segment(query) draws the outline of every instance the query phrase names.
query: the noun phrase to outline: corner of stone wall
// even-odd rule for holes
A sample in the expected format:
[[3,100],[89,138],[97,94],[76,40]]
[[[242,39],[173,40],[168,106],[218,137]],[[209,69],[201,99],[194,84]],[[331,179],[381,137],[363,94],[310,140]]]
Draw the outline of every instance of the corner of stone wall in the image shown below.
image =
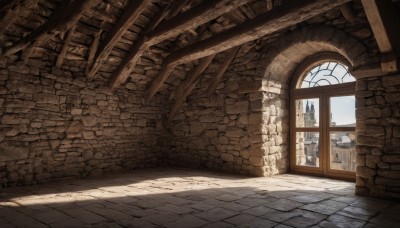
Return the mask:
[[250,174],[257,176],[270,176],[287,172],[288,168],[288,131],[288,111],[286,105],[287,102],[282,95],[282,88],[276,86],[266,81],[260,80],[246,83],[240,83],[239,89],[239,93],[249,93],[250,103],[250,108],[248,116],[249,124],[248,134],[250,135],[250,145],[249,162],[252,167]]
[[357,160],[356,183],[356,194],[360,195],[381,197],[388,198],[400,198],[400,74],[386,76],[357,79],[356,97],[357,133]]

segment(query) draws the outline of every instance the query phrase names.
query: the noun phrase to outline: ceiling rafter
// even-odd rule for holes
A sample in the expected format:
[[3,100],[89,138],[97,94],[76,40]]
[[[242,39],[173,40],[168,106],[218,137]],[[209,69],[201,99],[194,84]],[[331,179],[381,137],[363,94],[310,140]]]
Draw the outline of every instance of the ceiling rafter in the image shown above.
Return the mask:
[[218,53],[247,42],[255,40],[261,37],[299,23],[315,16],[321,14],[350,1],[351,0],[339,0],[335,1],[327,0],[306,0],[300,1],[292,0],[284,4],[243,23],[209,38],[177,51],[177,52],[170,54],[164,61],[166,65],[178,65],[192,61],[209,55]]
[[97,51],[92,64],[93,65],[89,67],[90,71],[86,72],[87,77],[91,78],[95,75],[98,70],[107,59],[111,52],[113,48],[126,31],[130,28],[152,1],[153,0],[130,0],[128,4],[122,14],[120,18],[112,28],[110,32],[106,37],[103,43],[102,43]]
[[[146,29],[139,38],[138,38],[130,49],[127,56],[123,60],[122,62],[112,75],[109,81],[109,88],[113,90],[118,85],[124,82],[128,78],[131,71],[134,67],[132,64],[137,62],[144,52],[149,46],[145,44],[146,42],[146,34],[157,26],[170,12],[171,6],[173,4],[170,4],[162,10],[157,13],[151,20]],[[178,1],[181,3],[185,3],[187,1]],[[183,8],[184,4],[181,4]]]
[[85,1],[77,0],[74,1],[70,0],[68,1],[66,0],[61,2],[53,13],[49,20],[33,32],[26,36],[16,43],[8,47],[5,47],[4,50],[3,55],[8,56],[12,55],[25,48],[24,58],[29,58],[31,52],[35,44],[41,43],[58,34],[63,33],[67,31],[74,25],[78,22],[82,15],[82,13],[91,8],[98,3],[99,0],[89,0]]
[[63,62],[66,54],[74,32],[75,32],[76,26],[75,24],[68,32],[67,36],[64,42],[64,44],[60,52],[60,53],[57,58],[56,63],[56,67],[61,68]]
[[138,41],[131,49],[128,55],[119,67],[112,77],[109,83],[109,88],[115,88],[121,84],[124,83],[128,76],[135,67],[140,57],[147,48],[151,46],[178,35],[184,31],[194,28],[210,21],[250,1],[248,0],[222,0],[218,1],[212,0],[207,0],[183,13],[171,18],[171,19],[162,22]]
[[209,94],[215,93],[214,92],[218,85],[221,81],[223,76],[237,55],[237,54],[239,51],[241,46],[238,46],[233,48],[227,52],[227,56],[222,63],[219,68],[212,77],[212,80],[207,90],[208,90]]
[[203,72],[204,72],[211,63],[215,55],[211,55],[200,59],[199,63],[188,73],[188,76],[183,83],[177,87],[177,90],[175,98],[175,102],[170,111],[169,116],[169,120],[170,120],[174,117],[185,101],[187,97],[199,82]]
[[11,1],[5,6],[0,11],[2,13],[2,17],[0,17],[0,34],[1,34],[16,20],[22,15],[31,10],[37,6],[38,0],[26,0],[22,1],[18,1],[14,4],[12,3],[15,3]]
[[162,65],[162,69],[153,81],[149,89],[146,93],[146,100],[149,101],[158,91],[170,75],[172,69],[181,64],[219,53],[247,42],[255,40],[265,35],[278,31],[282,29],[306,20],[312,17],[328,11],[352,0],[339,0],[335,1],[325,0],[309,0],[299,1],[293,0],[284,5],[273,9],[241,24],[209,38],[198,42],[175,52],[165,58]]
[[381,67],[383,72],[395,72],[399,70],[399,66],[400,46],[399,42],[400,38],[400,21],[399,17],[396,13],[395,6],[392,1],[386,0],[362,0],[362,4],[363,4],[366,15],[371,27],[378,45],[379,49],[381,53]]

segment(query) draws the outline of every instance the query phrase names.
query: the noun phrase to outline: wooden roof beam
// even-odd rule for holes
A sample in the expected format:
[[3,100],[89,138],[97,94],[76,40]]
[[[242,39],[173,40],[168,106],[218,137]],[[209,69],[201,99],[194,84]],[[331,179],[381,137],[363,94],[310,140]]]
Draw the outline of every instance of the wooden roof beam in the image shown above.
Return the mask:
[[[203,57],[210,56],[259,38],[263,36],[280,30],[287,27],[291,26],[332,9],[352,0],[339,0],[335,1],[327,0],[305,0],[301,1],[291,0],[285,4],[234,27],[209,38],[198,42],[169,55],[165,59],[163,63],[163,69],[175,68],[175,66],[195,60]],[[165,74],[162,70],[151,85],[146,94],[146,101],[150,100],[158,91],[169,76],[169,74]]]
[[265,35],[270,34],[299,23],[320,14],[328,11],[352,0],[339,0],[335,1],[327,0],[304,0],[300,1],[292,0],[284,4],[258,16],[241,24],[202,41],[189,46],[169,55],[164,61],[166,65],[177,65],[192,61],[203,57],[218,53],[247,42],[255,40]]
[[223,76],[227,70],[228,68],[235,58],[241,46],[237,46],[228,51],[227,56],[219,67],[219,68],[215,73],[212,78],[212,80],[208,88],[209,95],[210,94],[214,93],[214,92],[218,85],[221,81]]
[[199,82],[203,72],[204,72],[211,63],[215,55],[210,55],[200,60],[199,64],[192,69],[193,70],[189,72],[187,77],[183,83],[177,87],[177,90],[175,98],[175,102],[170,111],[169,118],[170,121],[176,114],[186,100],[187,97]]
[[[145,36],[148,32],[155,28],[169,13],[171,4],[166,7],[160,11],[152,18],[150,22],[146,27],[146,29],[140,37],[138,38],[130,49],[127,56],[123,60],[121,64],[118,67],[113,73],[109,82],[109,87],[112,91],[119,85],[126,81],[134,67],[136,63],[142,55],[147,48],[150,46],[146,44],[147,39]],[[178,1],[182,3],[186,1]]]
[[44,41],[57,34],[68,31],[74,25],[78,22],[81,17],[82,13],[89,9],[98,3],[99,0],[85,0],[87,1],[75,0],[76,1],[69,0],[61,1],[61,2],[47,22],[31,33],[16,43],[11,46],[4,48],[4,55],[7,56],[14,54],[19,51],[33,46],[37,43],[40,43]]
[[146,8],[153,0],[130,0],[128,4],[122,14],[120,18],[112,28],[110,32],[106,37],[103,44],[102,43],[97,51],[93,63],[91,67],[89,67],[89,72],[86,72],[88,78],[92,78],[101,66],[107,59],[112,49],[123,35],[134,23]]
[[56,65],[56,67],[61,68],[62,64],[68,49],[70,43],[72,38],[73,33],[75,32],[76,26],[75,24],[68,32],[67,36],[64,42],[64,44],[60,53],[57,58]]
[[399,17],[396,12],[396,7],[391,0],[362,0],[365,12],[373,32],[378,45],[379,49],[381,53],[381,67],[383,72],[399,72],[400,40],[400,21]]
[[24,14],[37,6],[38,0],[23,0],[25,1],[20,1],[14,2],[16,4],[12,4],[11,5],[12,1],[8,2],[8,4],[5,4],[4,9],[0,11],[2,15],[0,18],[0,34],[4,32],[15,20],[19,18],[19,16]]
[[182,31],[188,30],[197,27],[210,21],[218,17],[243,5],[249,2],[249,0],[205,0],[204,2],[185,12],[162,23],[146,35],[149,37],[148,42],[152,45],[156,44],[168,39],[176,36],[182,33]]
[[140,57],[147,48],[151,46],[178,35],[184,31],[195,28],[212,20],[251,1],[249,0],[207,0],[202,3],[189,10],[170,19],[162,22],[156,27],[139,39],[132,47],[129,53],[113,75],[109,83],[109,87],[113,89],[123,83],[127,78],[136,65]]

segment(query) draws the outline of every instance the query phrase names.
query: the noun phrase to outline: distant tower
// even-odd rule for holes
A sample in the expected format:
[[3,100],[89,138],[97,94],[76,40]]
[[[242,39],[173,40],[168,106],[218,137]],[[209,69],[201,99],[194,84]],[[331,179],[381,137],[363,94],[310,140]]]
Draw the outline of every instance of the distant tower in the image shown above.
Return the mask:
[[[315,127],[316,123],[315,114],[315,108],[313,102],[311,102],[311,106],[310,107],[308,100],[306,106],[306,111],[304,115],[304,126],[307,127]],[[305,136],[306,140],[314,140],[315,138],[315,137],[314,133],[308,132]]]

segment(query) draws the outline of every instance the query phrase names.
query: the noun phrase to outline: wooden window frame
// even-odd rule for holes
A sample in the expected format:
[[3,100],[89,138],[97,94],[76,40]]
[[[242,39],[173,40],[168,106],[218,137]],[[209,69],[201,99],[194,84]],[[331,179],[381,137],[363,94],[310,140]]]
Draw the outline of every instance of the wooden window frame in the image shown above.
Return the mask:
[[[330,149],[330,131],[356,131],[355,127],[340,127],[330,126],[330,98],[333,97],[348,96],[355,95],[355,90],[356,82],[352,82],[327,86],[323,86],[310,88],[297,88],[302,81],[306,73],[319,64],[329,61],[337,61],[347,66],[351,66],[349,61],[340,55],[333,53],[321,53],[310,57],[303,62],[297,69],[291,85],[290,104],[290,171],[293,173],[329,177],[350,180],[355,180],[355,172],[330,169],[329,153]],[[319,167],[301,166],[296,164],[296,132],[319,132]],[[310,99],[314,98],[319,98],[319,127],[309,127],[305,128],[296,126],[296,100],[301,99]]]

